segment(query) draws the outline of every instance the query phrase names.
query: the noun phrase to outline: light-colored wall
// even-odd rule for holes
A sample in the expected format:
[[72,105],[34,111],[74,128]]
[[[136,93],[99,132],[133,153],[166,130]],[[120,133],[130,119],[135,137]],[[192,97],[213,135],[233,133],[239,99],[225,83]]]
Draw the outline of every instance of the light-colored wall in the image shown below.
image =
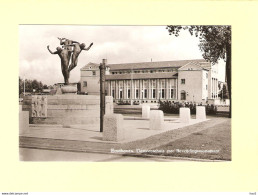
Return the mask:
[[[100,94],[100,86],[99,82],[100,76],[100,71],[96,69],[92,69],[94,70],[81,70],[81,81],[80,79],[81,85],[81,91],[84,92],[88,92],[89,95],[96,95]],[[84,81],[87,81],[87,87],[84,87]],[[94,71],[96,71],[96,75],[94,77],[93,72]]]
[[[186,93],[186,101],[203,102],[203,99],[205,99],[207,92],[205,94],[204,90],[204,86],[203,79],[204,71],[202,70],[180,70],[178,74],[178,99],[181,100],[181,92],[183,89]],[[181,79],[185,79],[185,84],[181,84]]]

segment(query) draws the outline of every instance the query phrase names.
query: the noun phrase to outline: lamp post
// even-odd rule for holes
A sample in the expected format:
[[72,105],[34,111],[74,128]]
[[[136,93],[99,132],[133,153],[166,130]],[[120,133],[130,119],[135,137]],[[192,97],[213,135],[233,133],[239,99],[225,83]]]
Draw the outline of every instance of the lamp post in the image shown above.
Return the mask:
[[24,97],[25,95],[25,75],[24,77]]
[[102,62],[99,67],[100,71],[100,132],[103,132],[104,122],[105,106],[105,76],[106,64],[107,60],[105,59],[103,59]]

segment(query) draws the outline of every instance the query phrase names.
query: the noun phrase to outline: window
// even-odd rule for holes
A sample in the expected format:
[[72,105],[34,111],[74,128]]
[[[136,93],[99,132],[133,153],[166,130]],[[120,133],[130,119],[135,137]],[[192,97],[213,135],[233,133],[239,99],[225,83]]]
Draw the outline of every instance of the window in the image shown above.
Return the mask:
[[206,78],[208,78],[208,73],[206,73]]
[[96,71],[92,71],[92,75],[95,76],[96,75]]
[[113,88],[112,93],[112,97],[115,98],[115,90]]
[[181,91],[181,100],[186,100],[186,95],[185,91]]
[[206,90],[208,90],[208,85],[206,85]]
[[128,89],[128,99],[130,99],[130,89]]
[[87,81],[83,81],[83,87],[87,87]]
[[144,98],[147,98],[147,89],[144,89]]
[[136,89],[136,99],[140,98],[139,97],[139,91],[140,90]]
[[157,97],[155,96],[156,94],[156,89],[153,89],[152,92],[152,97],[153,99]]
[[181,84],[185,84],[185,79],[181,79]]
[[118,98],[121,99],[123,98],[123,91],[121,90],[119,94],[120,97]]
[[165,97],[165,89],[162,89],[161,92],[161,98],[164,99]]
[[174,90],[172,88],[171,91],[170,98],[172,99],[174,96]]

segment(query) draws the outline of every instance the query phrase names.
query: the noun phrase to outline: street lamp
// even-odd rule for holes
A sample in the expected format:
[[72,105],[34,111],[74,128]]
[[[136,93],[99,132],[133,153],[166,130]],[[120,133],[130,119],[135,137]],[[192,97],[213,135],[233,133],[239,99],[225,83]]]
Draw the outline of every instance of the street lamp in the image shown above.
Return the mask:
[[25,74],[24,76],[24,97],[25,95]]

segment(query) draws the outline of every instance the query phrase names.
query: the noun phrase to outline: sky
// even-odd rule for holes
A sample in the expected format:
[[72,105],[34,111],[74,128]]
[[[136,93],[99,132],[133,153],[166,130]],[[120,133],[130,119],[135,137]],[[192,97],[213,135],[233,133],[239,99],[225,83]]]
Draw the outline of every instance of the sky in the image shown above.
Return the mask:
[[[50,54],[46,47],[49,45],[51,50],[55,51],[56,47],[60,46],[57,37],[70,39],[81,43],[85,43],[87,48],[91,42],[94,44],[89,51],[82,51],[79,57],[77,66],[70,73],[70,82],[78,82],[80,79],[80,69],[90,62],[95,63],[101,63],[102,59],[107,59],[108,64],[121,63],[148,62],[153,61],[191,60],[192,59],[202,59],[202,54],[198,46],[199,42],[199,38],[190,35],[188,31],[182,31],[179,37],[170,36],[165,26],[94,26],[72,25],[19,25],[19,77],[29,79],[36,79],[44,84],[51,85],[57,83],[64,82],[61,70],[61,62],[59,56]],[[219,80],[225,81],[225,62],[221,60],[218,65]]]

